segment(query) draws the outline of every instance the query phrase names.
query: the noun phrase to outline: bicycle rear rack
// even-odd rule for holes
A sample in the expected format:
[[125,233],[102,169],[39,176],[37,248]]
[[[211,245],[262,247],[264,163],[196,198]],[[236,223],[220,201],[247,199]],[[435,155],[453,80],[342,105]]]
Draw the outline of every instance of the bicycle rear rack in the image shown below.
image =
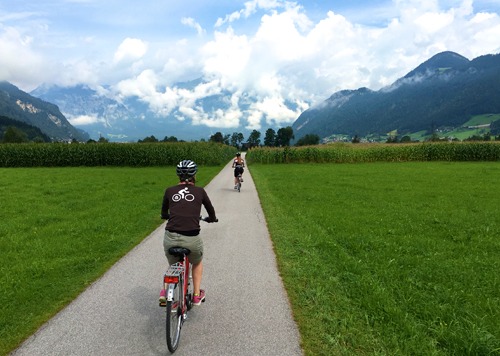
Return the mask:
[[[180,262],[170,265],[164,276],[164,281],[166,285],[166,297],[167,301],[173,301],[175,287],[178,281],[181,281],[181,277],[183,274],[185,270],[185,266]],[[169,279],[173,279],[170,277],[175,277],[175,283],[167,283],[168,278]],[[179,286],[179,288],[184,288],[181,286]]]
[[165,274],[165,275],[172,276],[179,276],[184,272],[185,268],[183,264],[184,263],[178,262],[177,263],[170,265],[168,269]]

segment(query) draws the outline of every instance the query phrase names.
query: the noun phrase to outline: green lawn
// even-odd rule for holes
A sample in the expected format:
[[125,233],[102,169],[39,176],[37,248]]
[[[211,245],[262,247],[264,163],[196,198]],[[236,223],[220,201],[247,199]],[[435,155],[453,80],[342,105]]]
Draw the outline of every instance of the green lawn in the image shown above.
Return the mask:
[[[499,162],[475,163],[414,162],[409,163],[251,165],[251,172],[256,183],[277,254],[280,271],[288,291],[306,355],[378,354],[383,355],[500,355],[500,276],[500,219],[498,208],[500,166]],[[0,354],[6,354],[65,305],[161,223],[159,212],[164,187],[176,182],[174,168],[37,168],[33,169],[0,169],[0,252]],[[199,185],[205,185],[221,167],[202,167],[199,176]],[[34,290],[38,292],[36,302],[30,299]]]
[[[160,211],[164,188],[177,182],[174,167],[164,168],[18,168],[0,169],[0,341],[0,355],[8,353],[42,324],[72,300],[90,284],[145,237],[161,224]],[[202,167],[198,175],[199,185],[205,185],[220,171],[220,167]]]
[[488,124],[492,122],[500,119],[500,114],[485,114],[481,115],[478,115],[474,116],[467,122],[462,126],[473,126],[477,125]]
[[251,165],[251,173],[256,183],[277,255],[279,267],[292,303],[293,312],[301,333],[303,346],[307,355],[464,355],[500,355],[500,264],[499,163],[453,163],[431,162],[427,163],[310,164]]

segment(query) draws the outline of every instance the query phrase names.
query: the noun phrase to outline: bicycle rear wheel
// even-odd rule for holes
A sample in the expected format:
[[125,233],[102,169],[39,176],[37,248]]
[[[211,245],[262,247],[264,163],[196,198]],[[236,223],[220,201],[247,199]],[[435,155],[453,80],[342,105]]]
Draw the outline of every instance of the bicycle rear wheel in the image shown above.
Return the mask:
[[175,285],[174,290],[172,301],[167,301],[166,310],[166,334],[167,344],[169,351],[173,353],[177,348],[179,344],[180,336],[181,329],[183,321],[183,301],[184,301],[182,288],[183,284],[182,277],[179,278],[179,283]]

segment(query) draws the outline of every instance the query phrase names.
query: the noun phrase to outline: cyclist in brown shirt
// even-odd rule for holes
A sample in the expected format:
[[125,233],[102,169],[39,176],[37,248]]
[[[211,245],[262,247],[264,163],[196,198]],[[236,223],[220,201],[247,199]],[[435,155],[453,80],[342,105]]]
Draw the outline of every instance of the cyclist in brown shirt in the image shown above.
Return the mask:
[[[200,305],[205,298],[205,291],[201,289],[200,290],[203,270],[202,257],[203,259],[203,241],[199,235],[200,231],[200,217],[202,204],[204,206],[209,216],[205,221],[210,222],[216,222],[217,220],[214,208],[205,190],[201,187],[195,186],[196,175],[197,171],[197,166],[192,160],[183,160],[177,166],[176,172],[180,180],[179,184],[166,189],[164,194],[161,212],[161,217],[167,220],[166,229],[163,242],[165,254],[169,263],[172,264],[180,261],[180,259],[168,253],[168,249],[175,246],[184,247],[191,250],[189,257],[192,266],[193,286],[194,291],[193,304]],[[165,302],[165,290],[160,291],[160,302]]]

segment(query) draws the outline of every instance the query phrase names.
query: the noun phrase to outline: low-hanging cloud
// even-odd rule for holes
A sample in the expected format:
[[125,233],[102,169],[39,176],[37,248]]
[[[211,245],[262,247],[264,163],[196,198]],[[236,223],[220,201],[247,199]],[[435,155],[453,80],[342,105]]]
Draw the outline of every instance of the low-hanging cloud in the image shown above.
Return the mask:
[[[59,64],[51,64],[37,49],[33,34],[11,27],[0,26],[0,79],[11,80],[31,85],[37,81],[49,81],[56,68],[64,68],[64,75],[58,77],[59,82],[83,81],[97,83],[104,78],[110,81],[110,73],[121,74],[119,80],[108,82],[118,97],[136,96],[158,115],[165,117],[175,112],[178,120],[190,120],[193,124],[224,128],[243,126],[250,129],[258,129],[270,124],[283,125],[291,124],[302,111],[321,102],[338,90],[365,87],[375,90],[388,86],[434,54],[447,50],[457,52],[471,59],[483,54],[500,52],[500,16],[494,12],[474,12],[474,0],[454,1],[451,7],[449,1],[429,0],[393,0],[388,16],[373,19],[368,22],[358,22],[335,10],[335,5],[320,18],[308,16],[307,10],[299,2],[270,0],[246,1],[241,9],[219,17],[211,34],[200,25],[199,18],[185,17],[179,19],[184,25],[196,29],[174,43],[154,41],[136,36],[118,40],[115,51],[108,48],[108,57],[98,61],[70,58]],[[233,93],[226,110],[220,111],[209,111],[200,107],[200,99],[221,94]],[[181,88],[176,86],[176,81],[203,78],[198,85]],[[248,22],[257,20],[258,24],[252,32],[243,29]],[[378,14],[388,10],[381,8],[369,13]],[[248,105],[242,105],[249,97],[253,98]],[[94,38],[92,44],[100,42]]]
[[[213,127],[237,127],[243,124],[248,128],[258,129],[265,125],[283,125],[292,123],[309,105],[325,99],[337,90],[367,87],[376,90],[388,85],[434,54],[446,50],[456,51],[471,58],[481,54],[498,51],[499,45],[495,37],[500,39],[500,20],[497,14],[473,13],[472,1],[467,0],[452,8],[442,9],[437,0],[423,1],[394,1],[399,14],[385,25],[366,26],[353,23],[343,16],[330,10],[323,19],[315,23],[310,20],[301,6],[270,1],[260,5],[258,1],[247,2],[244,9],[229,15],[217,22],[213,39],[205,43],[199,52],[205,78],[217,78],[215,85],[219,91],[227,90],[235,92],[249,93],[257,101],[244,112],[237,110],[224,115],[217,112],[207,113],[195,107],[196,100],[189,100],[189,95],[200,99],[202,95],[189,94],[176,91],[177,104],[182,103],[182,114],[197,124],[203,124]],[[221,31],[223,25],[240,20],[264,9],[274,9],[261,17],[259,29],[252,35],[238,34],[231,25]],[[290,109],[286,100],[297,100],[296,109]],[[289,95],[293,91],[295,98]]]
[[75,116],[65,113],[67,114],[63,114],[68,118],[68,121],[73,125],[79,126],[83,126],[93,124],[99,122],[104,122],[104,120],[97,117],[99,116],[95,115],[85,115]]

